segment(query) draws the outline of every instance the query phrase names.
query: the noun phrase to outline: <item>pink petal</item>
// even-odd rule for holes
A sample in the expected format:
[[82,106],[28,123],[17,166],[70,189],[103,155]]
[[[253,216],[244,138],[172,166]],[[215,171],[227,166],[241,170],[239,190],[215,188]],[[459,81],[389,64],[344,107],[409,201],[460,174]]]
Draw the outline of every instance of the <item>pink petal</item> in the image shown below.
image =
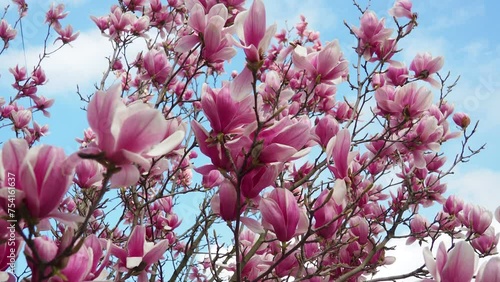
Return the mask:
[[190,11],[190,15],[188,20],[188,24],[195,30],[200,33],[204,31],[206,23],[205,11],[202,5],[198,3],[194,5]]
[[166,251],[169,245],[169,241],[165,239],[155,244],[155,245],[150,251],[146,253],[143,259],[143,261],[147,264],[145,265],[150,265],[156,262],[161,259],[163,255]]
[[227,20],[228,16],[228,11],[225,5],[221,3],[219,3],[211,7],[207,15],[208,18],[211,19],[216,16],[217,16],[221,17],[224,21],[225,22]]
[[423,251],[423,254],[426,267],[430,274],[435,278],[436,278],[436,263],[430,250],[427,246]]
[[466,282],[470,282],[474,274],[475,270],[475,263],[474,265],[475,258],[475,254],[473,249],[470,244],[464,241],[461,241],[455,245],[455,246],[448,254],[448,260],[441,273],[441,277],[443,281]]
[[24,159],[28,152],[29,148],[27,142],[23,139],[11,139],[3,144],[3,148],[1,152],[2,162],[3,160],[4,169],[5,173],[10,173],[17,176],[19,168]]
[[120,187],[124,187],[136,184],[140,177],[140,173],[138,169],[135,165],[130,164],[128,165],[124,165],[120,167],[120,171],[114,174],[111,178],[110,183],[110,187],[113,188]]
[[196,44],[200,42],[200,40],[199,36],[195,35],[187,35],[180,38],[174,48],[175,51],[181,53],[185,53],[191,50]]
[[248,16],[245,21],[243,27],[244,27],[245,41],[246,45],[253,45],[257,47],[264,36],[266,28],[266,16],[264,4],[261,0],[254,0],[248,12]]
[[177,130],[167,138],[164,140],[159,144],[152,147],[152,149],[145,155],[152,157],[156,157],[164,155],[169,153],[174,149],[183,141],[185,134],[186,133],[182,130]]
[[248,217],[240,217],[241,222],[249,229],[253,232],[259,234],[263,234],[265,231],[261,224],[256,220]]
[[476,277],[476,282],[500,282],[500,257],[496,256],[491,258],[486,262],[482,264],[480,268]]
[[137,153],[141,153],[145,150],[158,143],[164,138],[168,124],[162,114],[158,111],[142,103],[137,103],[128,107],[126,111],[122,113],[127,116],[124,120],[117,142],[117,146],[116,150],[123,149]]
[[107,91],[97,91],[92,98],[87,108],[87,117],[90,126],[96,134],[98,143],[100,148],[106,151],[112,151],[114,148],[115,140],[119,126],[115,120],[115,113],[124,110],[125,106],[121,100],[120,96],[121,94],[121,84],[116,84]]
[[337,170],[338,175],[334,175],[338,178],[343,178],[347,176],[348,170],[348,158],[350,149],[351,141],[350,133],[348,129],[341,129],[337,134],[334,147],[333,145],[332,156],[334,161],[334,165]]
[[251,95],[253,78],[252,73],[247,67],[244,67],[244,68],[241,73],[240,72],[232,82],[230,87],[230,91],[234,101],[239,102],[243,100],[249,95]]
[[141,257],[141,259],[144,255],[144,244],[146,240],[145,236],[146,234],[145,226],[141,225],[136,225],[131,233],[127,244],[128,256],[129,257]]

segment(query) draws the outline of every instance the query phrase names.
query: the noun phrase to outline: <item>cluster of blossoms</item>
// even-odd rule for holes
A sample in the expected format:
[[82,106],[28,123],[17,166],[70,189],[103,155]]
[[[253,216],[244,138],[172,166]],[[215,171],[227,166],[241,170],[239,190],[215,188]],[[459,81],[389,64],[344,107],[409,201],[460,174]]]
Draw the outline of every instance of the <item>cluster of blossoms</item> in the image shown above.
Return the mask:
[[[114,49],[97,91],[84,100],[89,127],[78,141],[81,149],[68,156],[60,147],[35,144],[49,129],[32,121],[34,111],[46,112],[54,101],[37,95],[37,87],[48,82],[40,65],[51,52],[45,52],[29,77],[26,66],[10,68],[15,80],[11,99],[0,98],[0,122],[7,119],[17,137],[2,143],[0,170],[0,271],[11,267],[12,258],[26,257],[28,275],[0,274],[8,282],[27,276],[33,281],[176,281],[256,281],[293,279],[303,281],[363,281],[396,259],[388,253],[393,238],[406,238],[408,243],[434,243],[445,235],[459,241],[449,252],[440,243],[435,260],[429,247],[423,250],[426,266],[407,274],[431,281],[471,281],[494,281],[499,279],[500,259],[490,259],[477,270],[471,260],[495,254],[500,235],[491,225],[494,217],[500,222],[500,208],[493,212],[447,195],[444,179],[456,165],[481,151],[461,152],[449,166],[440,145],[461,137],[464,149],[475,130],[470,131],[470,118],[464,113],[457,113],[444,96],[435,97],[433,89],[445,87],[446,81],[437,76],[445,60],[427,53],[417,54],[408,67],[397,59],[398,43],[411,33],[418,21],[409,0],[397,0],[390,12],[398,28],[394,31],[372,11],[363,11],[359,27],[347,25],[358,43],[354,49],[359,62],[352,69],[337,40],[322,42],[318,32],[309,29],[305,16],[293,29],[277,31],[277,25],[267,26],[263,0],[254,0],[248,7],[243,0],[206,1],[202,0],[123,0],[112,6],[108,15],[91,18]],[[58,33],[55,44],[67,45],[78,37],[70,25],[64,28],[59,22],[67,16],[63,5],[52,5],[46,15],[46,24]],[[217,79],[240,50],[245,64],[220,84]],[[2,18],[0,32],[6,50],[17,31]],[[432,205],[443,206],[430,223],[420,212]],[[136,40],[145,40],[147,50],[131,55],[127,48]],[[337,98],[337,88],[344,84],[356,95]],[[20,19],[28,13],[26,2],[17,0]],[[181,202],[186,200],[194,217],[180,212]],[[32,99],[28,109],[18,104],[21,98]],[[382,181],[387,174],[393,177],[389,183]],[[112,75],[117,83],[106,85]]]

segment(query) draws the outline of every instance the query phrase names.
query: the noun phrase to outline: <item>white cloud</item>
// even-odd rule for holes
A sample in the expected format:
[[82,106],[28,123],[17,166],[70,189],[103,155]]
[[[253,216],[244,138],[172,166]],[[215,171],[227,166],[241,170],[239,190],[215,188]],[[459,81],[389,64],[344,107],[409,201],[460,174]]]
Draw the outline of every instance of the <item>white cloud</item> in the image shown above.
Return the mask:
[[[48,97],[61,96],[75,93],[77,84],[84,89],[92,90],[93,85],[101,81],[103,73],[107,68],[107,57],[111,56],[113,52],[109,39],[105,37],[97,30],[81,32],[79,37],[69,46],[65,46],[60,50],[44,60],[42,67],[45,71],[48,79],[48,83],[40,88],[40,94]],[[0,72],[2,76],[0,87],[5,87],[12,82],[12,76],[8,72],[8,68],[13,67],[17,64],[24,65],[24,52],[21,50],[9,50],[8,55],[2,57],[2,66],[0,66]],[[26,54],[27,68],[30,72],[38,61],[39,55],[43,50],[42,46],[27,47]],[[132,54],[129,58],[135,58],[136,53],[142,50],[144,45],[141,40],[136,40],[127,50],[127,54]],[[110,74],[110,78],[113,79],[113,74]]]
[[500,171],[496,171],[488,168],[483,168],[460,174],[459,170],[456,176],[450,177],[448,181],[448,191],[451,193],[456,195],[470,203],[482,206],[492,211],[494,211],[500,204],[500,200],[496,195],[500,195]]
[[[40,88],[44,96],[53,96],[64,95],[72,93],[76,90],[76,85],[91,85],[99,80],[107,65],[105,57],[110,55],[112,51],[108,39],[100,35],[100,31],[91,31],[87,32],[82,32],[76,41],[72,42],[70,46],[65,46],[61,49],[43,61],[42,67],[45,71],[49,81],[46,85]],[[24,61],[24,52],[21,50],[9,50],[8,56],[2,57],[3,63],[1,69],[3,79],[2,83],[6,83],[6,77],[9,77],[9,83],[11,83],[10,74],[6,76],[8,68],[15,66],[17,64],[23,65]],[[31,71],[38,61],[39,55],[43,51],[42,46],[29,47],[26,51],[27,70]]]

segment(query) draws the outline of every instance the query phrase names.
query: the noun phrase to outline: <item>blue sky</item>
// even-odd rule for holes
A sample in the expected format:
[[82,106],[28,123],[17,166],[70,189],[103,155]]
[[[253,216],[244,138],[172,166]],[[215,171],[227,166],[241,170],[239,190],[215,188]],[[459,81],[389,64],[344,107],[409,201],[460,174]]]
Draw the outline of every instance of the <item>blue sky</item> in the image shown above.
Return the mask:
[[[430,1],[414,1],[413,10],[419,13],[419,25],[412,35],[398,47],[404,48],[399,57],[409,65],[413,57],[419,52],[429,51],[435,56],[445,56],[445,65],[442,72],[451,71],[451,77],[461,76],[459,83],[448,100],[454,104],[457,111],[464,111],[470,114],[473,122],[480,120],[478,132],[472,142],[476,147],[487,142],[486,150],[459,168],[456,174],[449,178],[448,192],[457,194],[465,200],[493,209],[500,204],[500,194],[500,167],[498,163],[500,148],[496,144],[500,136],[500,56],[500,40],[498,17],[500,2],[487,0],[459,1],[448,0]],[[51,133],[43,142],[63,147],[69,154],[79,147],[73,139],[80,136],[87,125],[84,112],[79,109],[83,104],[76,95],[77,83],[82,93],[91,93],[105,68],[104,57],[111,53],[106,38],[102,37],[90,19],[90,15],[105,15],[114,1],[67,0],[55,2],[65,3],[70,13],[62,25],[71,23],[75,29],[80,31],[79,39],[50,58],[44,66],[49,80],[48,84],[40,89],[40,94],[57,100],[51,111],[52,119],[36,118],[40,121],[49,123]],[[356,25],[359,14],[350,0],[264,0],[268,14],[268,24],[275,22],[281,27],[292,26],[297,22],[300,14],[304,14],[310,23],[309,28],[320,31],[323,42],[338,39],[348,59],[353,62],[354,54],[351,47],[356,45],[342,21]],[[25,57],[19,39],[12,43],[10,48],[0,58],[0,91],[6,99],[12,92],[9,86],[13,81],[8,69],[17,63],[24,64],[26,58],[28,69],[32,68],[41,49],[41,45],[46,29],[43,25],[44,13],[52,1],[28,1],[30,8],[29,17],[23,20],[26,52]],[[388,17],[387,11],[394,1],[373,1],[371,9],[380,17]],[[448,149],[459,149],[457,140]],[[0,7],[11,1],[0,0]],[[338,95],[350,93],[339,91]],[[367,2],[360,0],[360,5]]]

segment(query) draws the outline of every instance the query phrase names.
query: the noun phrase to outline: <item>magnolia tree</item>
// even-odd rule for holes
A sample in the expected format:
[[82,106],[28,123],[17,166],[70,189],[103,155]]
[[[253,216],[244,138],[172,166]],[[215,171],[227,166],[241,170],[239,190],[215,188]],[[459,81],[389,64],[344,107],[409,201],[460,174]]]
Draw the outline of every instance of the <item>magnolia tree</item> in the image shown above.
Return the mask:
[[[261,0],[246,4],[241,0],[119,0],[106,15],[91,18],[112,47],[103,75],[92,95],[80,94],[89,127],[78,140],[81,149],[68,155],[60,148],[41,143],[49,128],[34,121],[41,114],[47,116],[54,101],[38,94],[47,82],[43,67],[50,63],[50,55],[79,37],[64,21],[67,14],[63,5],[51,5],[44,16],[47,30],[43,51],[35,67],[10,66],[12,87],[0,101],[2,144],[0,168],[0,250],[2,281],[272,281],[393,281],[410,277],[431,281],[500,281],[500,258],[494,256],[477,268],[476,259],[495,254],[499,236],[492,227],[493,212],[451,196],[446,197],[445,177],[483,148],[470,149],[468,143],[476,128],[465,113],[454,113],[454,107],[445,100],[456,83],[440,73],[444,59],[425,53],[415,55],[408,67],[398,59],[398,44],[410,36],[418,21],[410,0],[397,0],[385,20],[355,2],[352,11],[360,14],[360,22],[344,24],[355,39],[356,60],[348,63],[337,40],[320,38],[318,32],[309,29],[304,16],[292,29],[280,31],[266,24],[265,6]],[[388,251],[394,248],[394,239],[407,238],[407,244],[421,244],[425,264],[411,272],[384,278],[375,275],[380,268],[394,262]],[[24,0],[15,0],[0,21],[3,54],[12,40],[21,40],[22,20],[30,11]],[[461,143],[460,151],[445,153],[439,149],[447,142]],[[245,61],[225,77],[230,59],[238,63],[238,52]],[[345,87],[345,95],[336,94],[338,87]],[[9,13],[16,15],[17,20],[7,22]],[[451,245],[442,243],[443,236],[451,239]],[[431,205],[435,207],[422,216],[422,211]]]

